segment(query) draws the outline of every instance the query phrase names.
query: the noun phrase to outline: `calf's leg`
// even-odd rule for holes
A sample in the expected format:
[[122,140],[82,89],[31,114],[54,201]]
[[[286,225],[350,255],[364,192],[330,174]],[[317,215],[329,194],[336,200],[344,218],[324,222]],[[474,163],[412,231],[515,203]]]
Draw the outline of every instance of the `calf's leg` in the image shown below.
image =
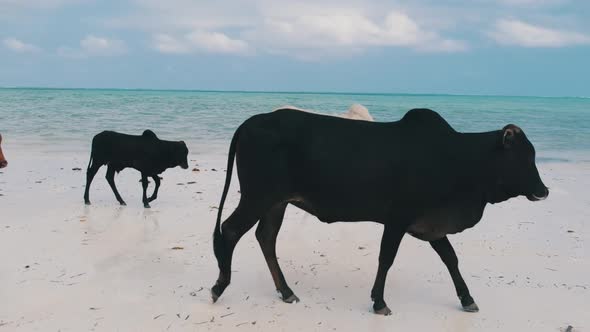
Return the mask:
[[157,175],[152,176],[152,177],[155,183],[155,187],[154,191],[152,195],[148,200],[148,202],[151,202],[157,199],[158,192],[160,185],[160,179],[158,175]]
[[143,173],[140,175],[142,176],[141,180],[143,192],[142,197],[142,201],[144,205],[144,208],[150,208],[149,201],[147,197],[147,190],[149,182],[148,181],[147,176],[148,178],[147,174]]
[[116,187],[114,179],[115,175],[115,168],[110,165],[109,164],[106,175],[106,179],[114,193],[117,200],[121,205],[127,205],[121,197]]
[[458,269],[458,259],[452,246],[447,237],[446,237],[430,242],[431,246],[437,253],[446,266],[452,278],[458,296],[461,302],[463,309],[468,312],[476,312],[480,310],[471,296],[467,286]]
[[91,203],[89,199],[89,190],[94,177],[102,165],[98,163],[94,162],[93,162],[91,166],[87,168],[87,172],[86,177],[87,177],[86,181],[86,185],[84,195],[84,200],[86,205],[90,205]]
[[221,226],[221,239],[214,239],[215,253],[218,263],[219,270],[219,275],[217,280],[211,291],[212,298],[214,303],[219,298],[230,283],[231,279],[231,267],[233,252],[237,243],[243,235],[255,225],[259,218],[256,212],[242,198],[237,208],[225,221]]
[[280,292],[283,300],[288,303],[299,302],[299,298],[295,295],[288,285],[280,268],[276,255],[276,239],[282,224],[287,203],[281,203],[270,210],[259,222],[256,232],[256,237],[259,243],[270,271],[277,290]]
[[390,315],[392,312],[387,306],[384,300],[384,290],[387,273],[394,261],[398,249],[405,232],[397,227],[390,225],[385,225],[381,243],[379,258],[379,265],[375,281],[371,293],[371,297],[374,302],[373,307],[375,313],[382,315]]

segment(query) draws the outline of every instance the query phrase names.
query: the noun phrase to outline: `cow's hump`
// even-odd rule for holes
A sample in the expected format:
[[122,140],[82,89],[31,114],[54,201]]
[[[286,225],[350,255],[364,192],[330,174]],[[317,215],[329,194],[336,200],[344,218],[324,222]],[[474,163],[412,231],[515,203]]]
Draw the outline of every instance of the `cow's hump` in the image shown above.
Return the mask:
[[152,138],[158,139],[157,138],[156,134],[152,131],[148,129],[149,130],[145,130],[142,134],[143,137]]
[[455,131],[442,116],[436,112],[432,110],[428,109],[412,109],[406,113],[402,119],[402,121],[414,126],[433,128],[437,128],[442,130]]

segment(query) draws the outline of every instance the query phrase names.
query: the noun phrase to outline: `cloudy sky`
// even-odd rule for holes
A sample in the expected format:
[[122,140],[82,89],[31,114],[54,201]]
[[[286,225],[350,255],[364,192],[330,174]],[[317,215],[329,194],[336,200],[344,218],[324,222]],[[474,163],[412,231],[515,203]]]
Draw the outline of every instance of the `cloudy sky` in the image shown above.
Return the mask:
[[573,96],[590,96],[590,1],[586,0],[319,0],[206,0],[135,0],[127,1],[85,0],[0,0],[0,86],[13,86],[241,90],[429,93]]

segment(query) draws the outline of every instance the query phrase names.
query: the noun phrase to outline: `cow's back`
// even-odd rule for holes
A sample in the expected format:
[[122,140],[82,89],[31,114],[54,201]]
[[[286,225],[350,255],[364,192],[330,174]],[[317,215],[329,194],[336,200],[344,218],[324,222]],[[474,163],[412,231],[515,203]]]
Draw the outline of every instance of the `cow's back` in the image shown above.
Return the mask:
[[354,167],[372,162],[383,163],[416,162],[414,155],[430,156],[443,154],[448,150],[439,148],[453,144],[458,134],[442,117],[435,112],[424,109],[410,111],[399,121],[384,123],[380,122],[359,121],[348,119],[284,109],[269,113],[256,115],[249,119],[242,125],[241,134],[252,137],[254,141],[263,140],[273,144],[256,143],[271,146],[277,144],[297,155],[292,157],[302,158],[301,162],[325,163],[332,166],[334,162],[348,161],[348,165]]
[[116,163],[128,167],[139,156],[145,155],[145,141],[147,139],[141,136],[124,134],[111,131],[103,131],[95,136],[92,143],[92,157],[97,161]]

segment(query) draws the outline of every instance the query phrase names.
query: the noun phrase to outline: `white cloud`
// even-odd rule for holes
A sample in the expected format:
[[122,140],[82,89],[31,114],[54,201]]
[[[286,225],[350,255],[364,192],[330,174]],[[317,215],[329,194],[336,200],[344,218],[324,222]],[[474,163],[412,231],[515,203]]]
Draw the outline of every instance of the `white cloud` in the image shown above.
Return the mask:
[[489,36],[499,43],[506,45],[513,45],[525,47],[554,47],[552,48],[590,44],[590,36],[577,32],[553,29],[537,26],[513,19],[503,19],[497,21],[493,30],[489,32]]
[[3,40],[3,44],[6,48],[18,53],[32,53],[40,51],[40,48],[32,44],[29,44],[15,38],[6,38]]
[[249,47],[245,41],[237,39],[233,39],[222,33],[218,32],[210,32],[197,30],[184,35],[180,39],[167,34],[157,34],[153,36],[154,48],[163,53],[182,54],[201,52],[206,53],[229,54],[236,54],[243,55],[252,53]]
[[279,52],[293,50],[323,54],[338,54],[354,52],[358,52],[371,47],[406,47],[423,51],[452,52],[465,50],[467,46],[465,42],[443,38],[436,32],[425,29],[403,12],[392,11],[380,22],[369,18],[358,13],[338,13],[319,15],[310,15],[295,17],[288,19],[267,19],[263,25],[247,32],[246,35],[248,39],[256,42],[267,49]]
[[567,2],[567,0],[501,0],[497,1],[503,4],[517,6],[535,6],[554,5],[561,4]]
[[127,49],[126,45],[122,40],[105,38],[106,37],[100,37],[89,35],[80,41],[81,48],[87,55],[105,56],[109,56],[118,55],[126,53]]
[[353,0],[300,0],[296,1],[274,0],[236,0],[230,5],[224,2],[210,2],[186,0],[135,0],[137,8],[132,15],[112,18],[105,22],[108,27],[128,28],[146,31],[152,35],[153,47],[162,53],[184,53],[205,52],[235,54],[249,54],[263,52],[294,55],[298,57],[316,57],[322,55],[344,55],[357,54],[371,48],[400,47],[429,52],[455,52],[467,49],[466,42],[443,36],[441,30],[454,27],[451,23],[441,27],[439,15],[424,16],[421,11],[409,12],[394,8],[390,2]]
[[127,46],[122,40],[96,36],[92,35],[88,35],[80,41],[80,48],[75,48],[64,46],[58,48],[57,52],[60,56],[72,58],[83,58],[93,56],[118,56],[127,53]]
[[188,43],[184,43],[173,37],[167,34],[157,34],[153,36],[153,42],[154,48],[163,53],[178,54],[183,54],[190,53],[191,50]]
[[189,41],[197,48],[208,52],[219,53],[230,53],[243,54],[247,52],[248,46],[246,42],[236,39],[232,39],[222,33],[212,32],[195,31],[186,36]]

